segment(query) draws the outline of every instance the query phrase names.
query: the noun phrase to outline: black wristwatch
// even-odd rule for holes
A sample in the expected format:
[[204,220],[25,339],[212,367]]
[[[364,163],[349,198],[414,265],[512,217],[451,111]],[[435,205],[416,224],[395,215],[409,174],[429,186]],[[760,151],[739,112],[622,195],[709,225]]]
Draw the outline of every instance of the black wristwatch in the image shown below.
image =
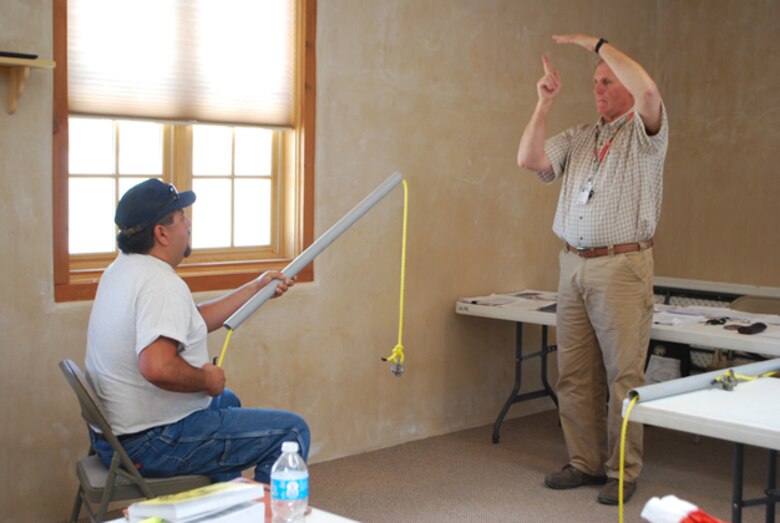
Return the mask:
[[608,42],[606,39],[602,38],[601,37],[595,46],[594,50],[596,54],[599,54],[600,49],[603,44],[608,43]]

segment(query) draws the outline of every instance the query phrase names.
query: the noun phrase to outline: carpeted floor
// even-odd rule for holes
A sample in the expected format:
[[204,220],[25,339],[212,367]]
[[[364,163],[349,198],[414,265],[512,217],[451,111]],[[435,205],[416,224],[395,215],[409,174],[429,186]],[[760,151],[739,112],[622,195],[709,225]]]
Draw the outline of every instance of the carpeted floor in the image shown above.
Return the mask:
[[[560,469],[566,461],[566,452],[555,410],[507,421],[502,426],[500,444],[491,443],[492,425],[409,443],[368,453],[311,465],[310,505],[363,522],[549,522],[586,523],[618,521],[618,509],[596,503],[598,487],[587,487],[566,491],[554,491],[543,486],[543,477],[548,472]],[[726,442],[653,427],[645,427],[645,465],[636,494],[625,506],[625,522],[640,522],[641,509],[650,497],[672,494],[698,505],[707,512],[727,522],[731,518],[730,504],[732,484],[732,445]],[[761,449],[745,448],[745,481],[747,497],[760,497],[766,480],[767,451]],[[747,523],[764,521],[764,506],[744,509],[742,522]]]

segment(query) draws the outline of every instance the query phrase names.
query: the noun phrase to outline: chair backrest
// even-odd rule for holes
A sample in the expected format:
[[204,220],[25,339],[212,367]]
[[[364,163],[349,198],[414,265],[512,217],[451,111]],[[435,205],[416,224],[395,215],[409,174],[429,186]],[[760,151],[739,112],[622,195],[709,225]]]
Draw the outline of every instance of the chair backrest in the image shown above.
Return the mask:
[[152,497],[152,492],[142,478],[111,428],[98,397],[88,380],[76,363],[71,360],[67,359],[61,361],[59,365],[66,379],[77,396],[81,409],[82,416],[86,423],[99,430],[104,438],[111,446],[118,461],[124,469],[122,475],[127,476],[138,485],[142,492],[148,497]]
[[105,434],[112,432],[110,425],[102,408],[101,403],[88,380],[76,363],[71,360],[67,359],[61,361],[59,365],[66,379],[78,398],[82,416],[87,423],[101,432]]
[[746,295],[736,299],[730,304],[730,308],[738,311],[762,314],[780,314],[780,298],[761,296]]

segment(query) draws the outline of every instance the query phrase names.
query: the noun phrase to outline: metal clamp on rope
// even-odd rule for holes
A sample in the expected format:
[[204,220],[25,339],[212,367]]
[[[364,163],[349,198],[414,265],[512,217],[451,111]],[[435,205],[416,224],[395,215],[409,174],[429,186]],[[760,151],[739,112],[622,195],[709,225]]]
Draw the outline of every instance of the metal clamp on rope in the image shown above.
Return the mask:
[[728,369],[724,375],[718,377],[714,379],[712,384],[719,383],[724,390],[729,391],[733,391],[738,384],[738,380],[734,373],[733,369]]

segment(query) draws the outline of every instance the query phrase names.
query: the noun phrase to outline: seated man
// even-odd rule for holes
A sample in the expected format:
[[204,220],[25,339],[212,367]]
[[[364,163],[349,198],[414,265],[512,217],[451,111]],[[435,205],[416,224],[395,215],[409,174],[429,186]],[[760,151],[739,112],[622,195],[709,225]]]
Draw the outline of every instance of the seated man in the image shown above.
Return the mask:
[[[283,294],[294,282],[277,271],[270,271],[219,298],[196,306],[188,286],[174,270],[190,252],[191,222],[183,211],[197,199],[192,190],[178,193],[173,186],[151,178],[130,189],[119,202],[114,219],[120,230],[116,241],[121,252],[100,280],[89,323],[86,358],[87,376],[104,405],[111,426],[143,476],[158,477],[188,474],[205,474],[220,482],[240,475],[241,471],[253,467],[256,481],[270,482],[270,469],[281,452],[282,441],[297,441],[305,460],[308,455],[310,436],[308,424],[298,415],[283,411],[241,408],[238,398],[225,388],[226,378],[223,369],[208,362],[207,333],[223,326],[223,322],[269,282],[278,278],[277,295]],[[93,445],[102,462],[109,465],[113,451],[99,433],[93,433]]]

